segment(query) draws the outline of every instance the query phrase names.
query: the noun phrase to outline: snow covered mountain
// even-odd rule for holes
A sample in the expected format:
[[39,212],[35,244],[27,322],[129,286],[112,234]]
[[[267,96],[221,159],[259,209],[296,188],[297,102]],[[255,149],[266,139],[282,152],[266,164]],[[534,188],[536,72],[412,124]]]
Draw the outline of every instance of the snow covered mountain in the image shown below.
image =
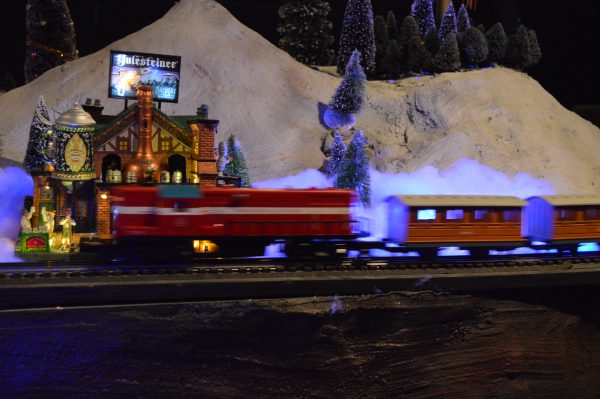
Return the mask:
[[[210,104],[210,117],[221,120],[218,141],[224,140],[231,134],[236,134],[246,153],[253,180],[273,179],[320,166],[325,158],[320,149],[323,140],[331,132],[319,123],[319,103],[328,103],[340,79],[309,68],[297,62],[256,33],[240,23],[224,8],[213,0],[181,0],[162,19],[98,52],[49,71],[34,81],[0,96],[0,132],[4,144],[3,157],[21,161],[26,149],[29,127],[38,96],[43,94],[49,107],[58,113],[89,97],[101,99],[107,114],[116,114],[124,107],[121,100],[107,99],[109,49],[182,55],[181,89],[179,104],[163,104],[163,110],[169,114],[194,114],[199,104]],[[428,165],[441,169],[449,168],[463,158],[469,158],[509,175],[519,172],[549,181],[558,193],[598,192],[600,188],[600,160],[596,154],[600,144],[600,132],[598,128],[563,107],[534,80],[524,74],[503,68],[482,70],[406,79],[396,82],[368,82],[366,108],[357,117],[356,128],[363,130],[370,143],[372,165],[382,172],[411,172]]]

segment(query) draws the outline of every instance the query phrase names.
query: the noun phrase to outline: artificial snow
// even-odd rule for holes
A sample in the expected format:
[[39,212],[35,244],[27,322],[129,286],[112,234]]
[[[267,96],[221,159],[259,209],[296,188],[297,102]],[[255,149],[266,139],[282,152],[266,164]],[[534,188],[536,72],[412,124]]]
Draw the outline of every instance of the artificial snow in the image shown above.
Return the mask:
[[[195,114],[196,108],[205,102],[211,107],[210,117],[221,120],[217,141],[223,140],[235,133],[245,152],[253,181],[274,179],[321,167],[325,158],[320,149],[323,140],[331,131],[319,123],[319,110],[329,101],[341,79],[304,66],[239,22],[224,8],[213,0],[181,0],[163,18],[93,54],[55,68],[28,84],[0,96],[0,133],[3,137],[5,157],[20,161],[24,158],[31,118],[39,94],[45,96],[53,120],[76,101],[83,102],[87,97],[101,99],[107,114],[116,114],[123,109],[123,101],[106,98],[109,73],[109,49],[181,55],[182,60],[179,104],[163,104],[162,109],[168,114]],[[368,82],[363,112],[357,114],[355,129],[364,131],[370,146],[371,166],[382,173],[426,173],[428,166],[441,173],[458,164],[461,159],[471,159],[519,184],[518,174],[525,173],[536,181],[543,181],[557,193],[596,193],[600,184],[600,160],[596,154],[600,144],[600,129],[563,107],[534,80],[525,74],[500,67],[472,71],[402,79],[395,82]],[[454,192],[485,194],[479,186],[489,173],[472,183],[456,181],[461,186],[446,188]],[[423,193],[438,189],[416,184]]]
[[20,230],[20,219],[23,209],[24,197],[33,194],[33,180],[24,170],[16,167],[10,167],[4,168],[0,167],[0,262],[13,262],[20,261],[15,255],[15,243]]

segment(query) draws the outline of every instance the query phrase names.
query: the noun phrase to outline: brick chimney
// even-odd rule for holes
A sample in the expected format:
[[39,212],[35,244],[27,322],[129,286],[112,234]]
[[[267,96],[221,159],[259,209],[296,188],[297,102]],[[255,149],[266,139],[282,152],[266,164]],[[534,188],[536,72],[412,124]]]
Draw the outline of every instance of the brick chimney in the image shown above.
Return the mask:
[[188,121],[191,130],[192,138],[191,159],[192,161],[191,174],[197,176],[200,185],[216,185],[217,169],[217,160],[215,156],[215,138],[219,121],[208,119],[208,106],[204,105],[197,110],[198,118],[193,120]]
[[152,148],[152,122],[153,106],[152,101],[153,99],[152,86],[142,85],[137,88],[137,97],[138,101],[137,110],[137,126],[138,140],[136,152],[125,167],[126,179],[129,173],[135,172],[137,176],[137,182],[145,182],[149,183],[157,181],[159,165],[154,155]]

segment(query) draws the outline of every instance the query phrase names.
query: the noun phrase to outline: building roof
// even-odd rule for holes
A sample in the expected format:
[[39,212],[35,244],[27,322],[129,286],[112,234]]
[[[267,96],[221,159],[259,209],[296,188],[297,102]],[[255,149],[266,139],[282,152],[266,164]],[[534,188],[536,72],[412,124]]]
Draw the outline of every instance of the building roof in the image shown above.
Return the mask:
[[499,207],[523,207],[526,203],[525,201],[516,197],[508,196],[486,196],[464,195],[396,195],[386,199],[389,201],[394,199],[410,207]]
[[583,206],[600,205],[600,195],[596,194],[583,194],[579,195],[556,195],[536,196],[528,198],[527,201],[537,198],[539,198],[543,200],[549,204],[555,206]]
[[[99,147],[109,141],[127,127],[136,123],[136,115],[137,103],[134,103],[116,115],[101,115],[96,117],[95,147]],[[170,116],[155,107],[153,109],[153,122],[172,135],[186,146],[191,146],[190,129],[188,122],[195,121],[199,119],[198,115],[176,115]],[[218,123],[218,120],[206,120],[210,123]]]

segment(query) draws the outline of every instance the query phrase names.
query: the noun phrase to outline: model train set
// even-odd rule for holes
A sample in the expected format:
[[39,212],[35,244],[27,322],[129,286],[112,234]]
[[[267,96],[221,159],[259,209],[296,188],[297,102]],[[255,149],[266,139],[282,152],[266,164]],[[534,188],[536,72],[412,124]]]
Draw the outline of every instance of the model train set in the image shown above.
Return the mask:
[[[262,256],[268,244],[282,244],[285,254],[291,258],[321,259],[346,257],[354,250],[365,253],[372,249],[381,249],[394,253],[416,253],[425,258],[436,257],[440,248],[457,247],[469,251],[472,256],[485,257],[492,251],[506,251],[521,247],[537,249],[554,249],[560,252],[577,252],[578,244],[600,241],[600,195],[561,195],[532,197],[526,200],[508,196],[426,195],[400,195],[387,197],[387,236],[380,239],[362,240],[370,232],[354,216],[354,194],[351,190],[325,189],[250,189],[228,187],[203,187],[196,185],[122,185],[112,189],[113,238],[102,246],[104,251],[109,246],[131,254],[153,256],[192,253],[198,256],[223,257]],[[83,251],[98,247],[82,245]]]

